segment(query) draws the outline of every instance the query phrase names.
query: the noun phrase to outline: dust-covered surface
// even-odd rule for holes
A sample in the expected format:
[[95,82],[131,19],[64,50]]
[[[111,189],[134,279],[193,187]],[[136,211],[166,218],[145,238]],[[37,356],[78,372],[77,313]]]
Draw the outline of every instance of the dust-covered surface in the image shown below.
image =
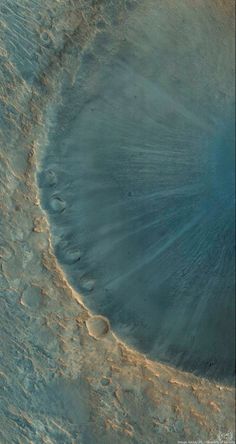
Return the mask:
[[[54,100],[58,100],[61,79],[66,71],[72,82],[79,65],[80,54],[99,29],[112,25],[123,19],[134,6],[134,2],[64,1],[35,2],[26,0],[16,1],[4,0],[1,5],[1,37],[0,46],[1,68],[1,136],[0,159],[1,204],[0,255],[1,350],[0,371],[0,443],[69,443],[102,444],[119,443],[154,444],[193,440],[214,440],[232,442],[234,423],[234,389],[149,361],[117,340],[105,321],[94,319],[80,301],[79,296],[69,285],[53,254],[48,223],[40,205],[36,179],[37,160],[45,140],[45,130]],[[232,14],[232,2],[209,1],[210,8],[218,8],[219,14]]]

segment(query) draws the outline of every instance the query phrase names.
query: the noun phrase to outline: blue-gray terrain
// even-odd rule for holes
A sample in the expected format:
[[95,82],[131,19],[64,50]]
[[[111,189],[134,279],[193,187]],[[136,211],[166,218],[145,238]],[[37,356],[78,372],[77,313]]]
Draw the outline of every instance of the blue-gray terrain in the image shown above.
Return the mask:
[[116,333],[148,356],[203,375],[232,380],[234,373],[234,125],[233,36],[216,10],[209,23],[207,19],[212,2],[206,3],[204,16],[200,9],[169,9],[160,2],[147,2],[129,16],[126,21],[100,33],[83,55],[79,72],[72,86],[66,78],[62,87],[61,101],[49,130],[49,137],[39,176],[44,206],[50,215],[56,255],[68,274],[71,284],[82,293],[85,304],[95,312],[107,316]]
[[175,444],[179,442],[234,443],[235,414],[235,392],[232,382],[233,338],[233,319],[234,173],[233,162],[234,116],[233,112],[234,90],[234,0],[1,0],[0,5],[0,444]]

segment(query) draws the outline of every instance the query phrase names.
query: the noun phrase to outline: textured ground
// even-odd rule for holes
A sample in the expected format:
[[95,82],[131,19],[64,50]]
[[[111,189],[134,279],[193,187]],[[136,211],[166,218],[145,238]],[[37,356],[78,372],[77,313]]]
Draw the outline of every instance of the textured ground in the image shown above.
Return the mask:
[[[46,140],[47,123],[53,104],[57,100],[64,74],[73,82],[78,69],[81,53],[102,26],[110,26],[122,20],[133,6],[133,2],[64,1],[36,2],[26,0],[19,2],[4,0],[1,5],[0,78],[1,97],[0,198],[0,314],[1,318],[0,393],[0,443],[55,443],[102,444],[119,443],[154,444],[193,440],[231,442],[234,428],[234,388],[206,380],[151,361],[129,348],[115,337],[105,319],[94,317],[82,304],[79,295],[69,285],[53,254],[48,223],[40,204],[36,178],[36,167]],[[228,17],[232,14],[232,1],[206,1],[211,8]],[[180,0],[184,5],[190,2]]]

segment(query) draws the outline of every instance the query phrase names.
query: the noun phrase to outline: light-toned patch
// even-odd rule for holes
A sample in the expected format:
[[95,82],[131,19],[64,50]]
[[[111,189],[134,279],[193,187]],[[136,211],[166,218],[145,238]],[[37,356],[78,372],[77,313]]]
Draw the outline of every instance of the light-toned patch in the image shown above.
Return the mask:
[[216,402],[212,401],[210,401],[209,404],[210,408],[211,407],[213,411],[219,413],[221,410],[219,406]]
[[176,379],[173,378],[169,380],[169,383],[177,386],[182,387],[188,388],[189,386],[190,385],[183,382],[179,381]]

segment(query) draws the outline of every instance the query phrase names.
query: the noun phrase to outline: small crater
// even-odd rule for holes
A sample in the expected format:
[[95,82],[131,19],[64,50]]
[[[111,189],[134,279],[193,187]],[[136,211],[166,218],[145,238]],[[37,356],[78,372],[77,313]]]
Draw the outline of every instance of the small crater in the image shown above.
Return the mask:
[[69,243],[69,242],[63,240],[59,242],[56,247],[57,253],[59,254],[60,258],[61,261],[66,264],[71,265],[79,261],[81,257],[81,251],[77,248],[71,248],[71,246]]
[[65,252],[64,257],[64,261],[68,264],[73,264],[79,261],[81,257],[81,254],[79,250],[76,250],[74,251],[69,250]]
[[92,316],[86,321],[86,325],[90,336],[91,336],[97,339],[101,339],[107,335],[110,329],[109,321],[104,317],[102,316]]
[[51,198],[50,203],[50,208],[55,212],[61,212],[65,209],[66,205],[65,201],[59,197],[54,196],[54,197]]
[[88,279],[84,278],[84,280],[83,278],[80,284],[82,289],[86,291],[90,291],[89,292],[93,290],[94,289],[95,281],[92,279]]
[[40,37],[43,43],[48,46],[51,42],[51,38],[48,32],[47,31],[43,31],[40,35]]
[[55,172],[52,170],[47,170],[45,173],[44,177],[45,181],[45,183],[49,186],[53,186],[57,184],[57,178]]
[[110,383],[111,382],[109,378],[103,377],[105,378],[102,378],[100,382],[102,386],[108,386]]
[[23,291],[22,297],[20,303],[21,301],[21,304],[31,309],[37,309],[41,303],[42,296],[41,293],[41,289],[37,287],[28,287],[27,289]]

